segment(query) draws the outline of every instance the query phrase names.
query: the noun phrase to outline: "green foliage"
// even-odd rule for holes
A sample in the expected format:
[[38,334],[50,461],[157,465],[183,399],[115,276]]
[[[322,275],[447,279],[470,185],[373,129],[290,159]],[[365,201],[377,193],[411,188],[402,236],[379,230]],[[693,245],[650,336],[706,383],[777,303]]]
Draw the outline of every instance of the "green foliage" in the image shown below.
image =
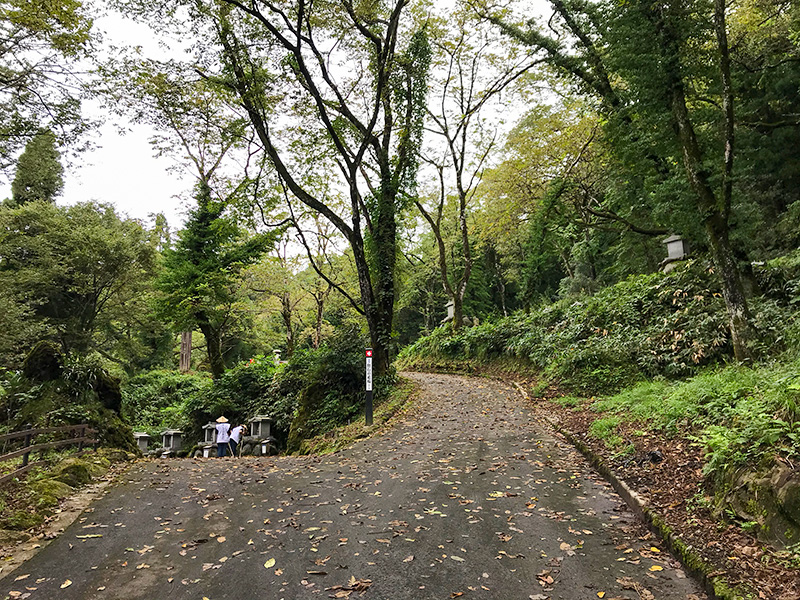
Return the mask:
[[[592,296],[562,299],[552,304],[543,305],[529,314],[520,314],[493,322],[488,322],[453,335],[441,328],[407,348],[400,355],[401,364],[412,364],[415,359],[435,358],[488,360],[506,356],[527,360],[551,379],[559,381],[568,388],[593,394],[620,389],[639,377],[661,375],[673,377],[694,373],[702,366],[722,362],[730,353],[727,325],[722,300],[711,273],[699,262],[692,262],[670,273],[633,276]],[[765,344],[774,342],[778,333],[773,326],[778,315],[785,315],[774,301],[762,301],[759,314],[770,326],[764,328]]]
[[276,233],[249,235],[227,211],[229,207],[226,202],[214,199],[207,183],[199,183],[197,191],[197,206],[192,212],[174,247],[165,251],[164,271],[157,285],[162,293],[158,300],[159,314],[180,329],[192,329],[198,326],[204,334],[208,351],[209,365],[213,376],[220,377],[225,369],[225,352],[230,343],[230,330],[240,312],[236,310],[241,270],[258,259],[273,243]]
[[406,116],[401,122],[401,127],[397,133],[398,155],[393,161],[400,167],[395,174],[396,181],[395,185],[401,196],[407,200],[416,196],[417,188],[416,180],[419,163],[419,155],[422,142],[432,53],[428,37],[427,27],[423,27],[412,34],[405,51],[396,57],[397,68],[391,72],[391,85],[397,112]]
[[[297,414],[292,424],[288,440],[288,451],[299,450],[301,441],[324,432],[336,426],[347,423],[364,409],[364,340],[355,331],[343,332],[319,350],[308,353],[305,383],[298,396]],[[375,378],[374,384],[376,403],[385,396],[394,383],[394,373]]]
[[800,456],[800,360],[757,368],[729,367],[705,371],[683,382],[652,381],[640,383],[614,396],[593,402],[591,410],[610,415],[600,420],[620,419],[643,422],[670,435],[688,435],[707,449],[706,472],[719,476],[732,469],[748,464],[755,465],[778,454],[794,461]]
[[182,429],[190,426],[185,410],[190,398],[205,396],[213,383],[208,376],[200,374],[183,374],[176,371],[154,370],[142,374],[128,380],[123,387],[122,416],[137,430],[144,430],[153,435],[157,435],[166,428],[177,428]]
[[74,144],[89,125],[80,112],[80,84],[75,72],[75,61],[87,55],[91,50],[91,21],[84,3],[79,0],[4,0],[0,5],[0,38],[4,40],[0,50],[0,172],[6,172],[15,163],[14,158],[20,148],[43,127],[48,127],[59,134],[59,143]]
[[55,136],[51,131],[47,130],[38,134],[29,141],[18,161],[15,177],[12,183],[12,200],[17,206],[32,201],[54,202],[63,189],[63,168],[59,160],[60,156],[56,146]]
[[120,218],[111,206],[92,203],[84,203],[62,208],[43,201],[30,201],[16,208],[0,208],[0,290],[11,301],[28,311],[33,326],[21,330],[21,338],[7,340],[12,347],[0,348],[6,365],[17,367],[15,343],[30,346],[39,341],[28,336],[44,333],[47,338],[57,342],[65,353],[87,354],[102,337],[104,352],[125,365],[132,357],[117,352],[116,341],[133,335],[137,320],[132,311],[147,313],[147,307],[142,305],[141,297],[156,266],[156,257],[147,235],[138,222]]
[[202,426],[224,414],[232,423],[239,424],[244,423],[258,412],[253,408],[258,405],[267,394],[274,384],[273,380],[276,370],[273,359],[260,356],[249,361],[243,362],[228,370],[221,376],[215,379],[212,385],[203,393],[190,395],[185,405],[185,415],[189,423],[189,432],[199,440]]

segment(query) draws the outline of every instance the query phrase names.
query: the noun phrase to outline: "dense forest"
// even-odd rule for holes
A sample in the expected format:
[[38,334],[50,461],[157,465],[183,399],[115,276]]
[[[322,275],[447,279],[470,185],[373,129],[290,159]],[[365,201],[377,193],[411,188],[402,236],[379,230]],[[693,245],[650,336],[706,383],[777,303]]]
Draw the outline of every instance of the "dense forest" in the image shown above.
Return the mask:
[[[448,8],[410,0],[298,2],[115,0],[109,5],[132,23],[146,25],[165,50],[159,56],[105,42],[94,24],[98,7],[88,3],[3,0],[0,57],[0,167],[11,192],[0,208],[0,432],[87,422],[99,428],[102,443],[133,450],[132,428],[156,435],[164,428],[180,428],[191,442],[201,439],[203,425],[223,413],[238,421],[270,414],[280,449],[301,451],[305,440],[358,417],[363,407],[363,349],[373,347],[378,401],[390,394],[399,367],[469,369],[490,363],[511,371],[537,374],[539,390],[605,401],[593,406],[610,424],[601,436],[624,451],[623,439],[614,437],[623,408],[673,431],[690,424],[710,450],[709,470],[763,461],[766,456],[800,457],[800,8],[791,0],[642,0],[458,1]],[[66,173],[92,153],[86,142],[100,119],[149,127],[154,154],[191,179],[189,210],[184,223],[169,223],[163,213],[132,220],[113,198],[67,204],[60,201]],[[180,370],[181,341],[191,332],[191,348]]]

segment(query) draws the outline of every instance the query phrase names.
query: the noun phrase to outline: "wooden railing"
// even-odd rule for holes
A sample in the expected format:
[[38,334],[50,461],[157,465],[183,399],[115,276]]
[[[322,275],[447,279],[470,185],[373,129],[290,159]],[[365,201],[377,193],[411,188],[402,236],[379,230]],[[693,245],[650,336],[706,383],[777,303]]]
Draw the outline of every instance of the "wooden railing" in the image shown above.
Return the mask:
[[[0,485],[11,479],[20,475],[34,467],[47,463],[44,459],[31,463],[29,459],[32,452],[39,451],[43,457],[45,450],[74,445],[78,445],[79,452],[87,445],[95,446],[98,442],[93,437],[97,432],[86,424],[49,428],[30,429],[0,436],[0,444],[15,440],[22,440],[22,446],[14,451],[0,455],[0,463],[22,456],[22,466],[11,472],[0,477]],[[34,443],[37,436],[56,433],[62,433],[70,436],[60,440],[41,443]]]

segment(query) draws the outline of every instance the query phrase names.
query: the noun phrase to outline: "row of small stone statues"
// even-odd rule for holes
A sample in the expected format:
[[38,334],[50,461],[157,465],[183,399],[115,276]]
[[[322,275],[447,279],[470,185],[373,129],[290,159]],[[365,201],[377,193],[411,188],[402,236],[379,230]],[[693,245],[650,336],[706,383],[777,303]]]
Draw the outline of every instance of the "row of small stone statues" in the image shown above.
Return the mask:
[[[244,436],[240,445],[242,455],[260,456],[277,454],[276,440],[271,433],[273,421],[270,417],[263,415],[258,415],[249,421],[249,435]],[[161,433],[161,447],[150,448],[151,436],[144,432],[133,432],[137,445],[144,455],[150,457],[167,457],[176,456],[183,446],[183,432],[175,429],[167,429]],[[196,458],[216,456],[217,443],[216,438],[217,434],[214,422],[210,422],[203,426],[204,438],[202,442],[198,443],[191,455]]]

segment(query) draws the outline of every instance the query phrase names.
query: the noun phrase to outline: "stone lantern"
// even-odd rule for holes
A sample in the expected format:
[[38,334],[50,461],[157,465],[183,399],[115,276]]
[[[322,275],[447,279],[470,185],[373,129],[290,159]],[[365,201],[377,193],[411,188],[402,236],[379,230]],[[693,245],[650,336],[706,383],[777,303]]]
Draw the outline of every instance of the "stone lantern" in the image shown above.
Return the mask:
[[264,415],[258,415],[250,420],[250,435],[255,438],[262,440],[271,437],[271,426],[273,422],[272,418]]
[[281,351],[278,349],[274,349],[273,351],[274,363],[276,366],[280,364],[281,356]]
[[181,449],[182,443],[182,431],[178,430],[169,429],[162,432],[162,445],[166,450],[175,452]]
[[210,422],[205,425],[202,428],[204,432],[204,443],[212,444],[216,442],[216,436],[217,432],[216,429],[216,425],[214,422]]
[[687,242],[677,235],[673,235],[661,241],[666,245],[669,259],[678,260],[685,258],[688,253],[688,246]]
[[152,437],[145,432],[134,432],[134,437],[139,450],[143,453],[147,452],[149,443],[151,438]]
[[659,266],[663,272],[667,273],[673,269],[676,262],[686,259],[688,255],[688,244],[684,239],[677,235],[672,235],[661,241],[666,245],[668,256],[663,260]]

